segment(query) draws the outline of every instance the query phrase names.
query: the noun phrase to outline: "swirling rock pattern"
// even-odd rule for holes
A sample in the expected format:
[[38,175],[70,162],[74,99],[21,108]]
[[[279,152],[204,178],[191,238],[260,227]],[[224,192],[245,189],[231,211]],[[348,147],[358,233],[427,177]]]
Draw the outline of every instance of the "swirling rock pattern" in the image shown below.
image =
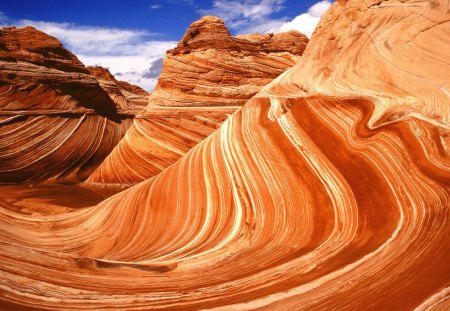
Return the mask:
[[207,16],[191,24],[176,48],[169,50],[164,60],[163,69],[157,85],[150,98],[147,108],[135,118],[134,123],[124,138],[105,161],[90,177],[86,183],[90,185],[113,186],[130,186],[154,176],[175,162],[190,149],[216,130],[225,119],[271,81],[296,63],[306,47],[308,40],[305,36],[295,31],[273,35],[249,35],[232,37],[221,19],[211,16]]
[[174,163],[192,148],[211,134],[235,111],[235,107],[224,106],[226,107],[194,107],[188,108],[154,107],[151,111],[148,107],[145,114],[137,115],[124,137],[94,172],[89,177],[84,184],[88,186],[118,188],[130,186],[156,175]]
[[0,183],[12,183],[54,179],[77,182],[86,178],[104,159],[121,139],[132,122],[131,118],[140,110],[146,106],[148,93],[139,88],[117,80],[105,69],[99,67],[87,68],[56,39],[32,27],[18,28],[0,28]]
[[65,310],[91,309],[156,310],[447,310],[450,297],[450,172],[448,107],[450,80],[446,74],[450,69],[444,50],[450,47],[448,1],[337,1],[325,15],[298,65],[272,83],[224,122],[222,126],[163,172],[92,207],[51,215],[32,215],[18,212],[7,202],[0,202],[0,271],[2,279],[0,296],[6,305]]
[[78,182],[87,178],[92,172],[106,157],[122,138],[132,123],[132,119],[126,118],[114,121],[102,116],[85,114],[76,115],[72,114],[64,114],[45,115],[30,115],[0,116],[0,137],[1,141],[0,154],[0,183],[10,183],[31,182],[55,179],[70,182]]

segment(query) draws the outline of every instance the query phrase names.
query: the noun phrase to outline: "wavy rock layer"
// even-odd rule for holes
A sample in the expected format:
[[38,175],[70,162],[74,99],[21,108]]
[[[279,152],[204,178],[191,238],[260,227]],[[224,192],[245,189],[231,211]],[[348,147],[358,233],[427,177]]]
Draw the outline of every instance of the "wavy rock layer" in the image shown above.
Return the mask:
[[[378,1],[374,4],[356,1],[336,2],[322,20],[299,64],[267,87],[224,123],[220,129],[200,143],[173,165],[155,177],[115,195],[95,206],[56,215],[33,216],[17,212],[3,201],[0,210],[0,264],[3,282],[0,296],[9,304],[64,310],[88,309],[217,310],[448,310],[450,293],[450,216],[450,172],[448,108],[449,66],[442,51],[450,46],[448,28],[448,2],[412,1]],[[327,60],[333,71],[313,70],[310,81],[304,77],[315,68],[326,68]],[[340,49],[329,49],[335,42]],[[330,92],[336,92],[336,96],[325,96]]]
[[145,114],[138,116],[133,120],[133,124],[119,143],[112,152],[90,176],[85,183],[89,186],[112,187],[122,187],[132,185],[156,175],[174,163],[196,145],[220,127],[220,126],[236,109],[232,107],[214,107],[186,108],[156,107],[152,110],[148,109]]
[[118,146],[87,181],[89,185],[129,186],[154,176],[172,164],[194,146],[217,129],[226,118],[253,96],[264,86],[296,63],[306,47],[308,40],[305,36],[295,31],[273,35],[251,35],[232,37],[220,18],[208,16],[192,24],[176,48],[167,52],[160,78],[145,111],[136,118],[132,127]]
[[100,67],[87,68],[56,39],[31,27],[20,28],[0,28],[0,183],[11,183],[57,179],[68,181],[83,181],[104,159],[124,135],[131,123],[131,119],[137,111],[145,107],[148,95],[144,90],[116,80],[107,70]]
[[132,119],[122,119],[119,123],[97,115],[79,115],[63,116],[59,115],[30,115],[0,116],[0,138],[2,142],[0,149],[0,183],[10,184],[55,179],[63,181],[78,182],[86,179],[92,172],[106,157],[122,138],[132,123]]

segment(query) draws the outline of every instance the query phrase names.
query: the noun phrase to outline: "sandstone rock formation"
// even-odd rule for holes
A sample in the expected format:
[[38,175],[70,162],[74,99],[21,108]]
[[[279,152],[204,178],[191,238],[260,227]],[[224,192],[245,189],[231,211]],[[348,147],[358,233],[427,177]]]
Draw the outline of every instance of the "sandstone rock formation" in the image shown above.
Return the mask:
[[164,66],[156,87],[152,95],[151,108],[155,105],[175,107],[214,106],[240,106],[257,93],[261,88],[297,62],[308,42],[307,37],[295,31],[273,35],[252,35],[232,37],[221,19],[211,16],[206,16],[191,25],[175,49],[169,50],[164,61]]
[[11,183],[42,180],[53,178],[75,181],[84,180],[92,171],[110,152],[123,136],[126,130],[131,124],[131,118],[145,106],[148,94],[141,89],[116,80],[104,68],[87,68],[56,39],[31,27],[19,28],[11,27],[0,29],[0,135],[2,142],[0,149],[0,183]]
[[176,48],[169,50],[164,60],[163,70],[145,111],[137,116],[132,127],[124,138],[105,161],[87,181],[89,185],[129,186],[154,176],[172,164],[188,151],[218,128],[223,121],[264,86],[296,63],[306,46],[308,39],[298,32],[294,31],[272,35],[251,35],[232,37],[221,19],[211,16],[207,16],[191,24]]
[[348,0],[335,2],[322,19],[298,65],[278,78],[224,122],[220,129],[197,145],[177,162],[156,176],[115,195],[95,206],[55,215],[35,215],[18,212],[7,202],[0,203],[0,270],[2,278],[0,296],[7,306],[69,310],[79,309],[162,310],[448,310],[450,306],[450,162],[448,109],[449,105],[450,67],[445,52],[450,46],[448,1],[403,0],[371,1]]
[[146,107],[148,103],[148,98],[150,94],[139,86],[133,85],[127,82],[118,80],[110,73],[108,69],[98,66],[88,66],[87,68],[92,76],[93,76],[99,81],[100,85],[108,94],[114,102],[119,112],[125,114],[135,115]]

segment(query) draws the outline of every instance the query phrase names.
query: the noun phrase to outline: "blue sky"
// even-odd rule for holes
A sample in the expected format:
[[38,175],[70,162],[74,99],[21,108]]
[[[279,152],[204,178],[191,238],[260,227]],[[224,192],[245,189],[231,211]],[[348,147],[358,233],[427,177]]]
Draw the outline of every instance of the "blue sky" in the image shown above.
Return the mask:
[[118,78],[141,86],[150,91],[154,87],[162,63],[161,59],[167,49],[174,47],[190,24],[204,15],[216,15],[224,19],[232,34],[277,32],[296,29],[310,36],[321,15],[330,5],[331,1],[305,0],[197,0],[136,0],[132,1],[114,0],[93,0],[89,1],[71,0],[41,0],[37,1],[8,0],[0,2],[0,26],[14,25],[20,27],[31,25],[57,38],[87,65],[101,65],[108,68]]

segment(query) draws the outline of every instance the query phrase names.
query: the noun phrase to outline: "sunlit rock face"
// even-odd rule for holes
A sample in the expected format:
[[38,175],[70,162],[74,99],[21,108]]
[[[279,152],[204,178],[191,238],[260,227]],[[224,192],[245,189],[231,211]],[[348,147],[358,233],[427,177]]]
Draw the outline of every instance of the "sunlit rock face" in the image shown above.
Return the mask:
[[201,142],[173,165],[154,177],[115,195],[95,206],[56,215],[31,215],[15,211],[4,201],[0,207],[0,269],[2,277],[0,296],[10,308],[21,306],[62,310],[86,309],[155,310],[449,310],[450,292],[450,171],[448,111],[449,65],[445,51],[449,49],[448,2],[414,1],[337,1],[324,16],[298,65],[270,84],[231,117],[213,134]]
[[188,151],[218,128],[226,118],[253,96],[266,84],[297,63],[306,46],[308,40],[304,35],[294,31],[272,35],[260,35],[256,34],[232,37],[221,19],[211,16],[206,16],[191,25],[175,49],[169,50],[164,60],[162,73],[145,111],[137,116],[133,125],[124,138],[105,161],[86,182],[91,185],[110,186],[129,186],[154,176],[172,164]]
[[[86,68],[70,51],[66,50],[58,40],[32,27],[18,28],[0,28],[0,136],[2,141],[0,149],[0,183],[12,183],[53,179],[60,179],[68,181],[79,181],[85,179],[92,171],[110,152],[123,136],[131,123],[131,118],[146,105],[147,93],[141,89],[116,80],[104,68]],[[101,76],[99,72],[108,73]]]
[[251,35],[232,37],[221,19],[211,16],[207,16],[191,24],[176,48],[169,50],[163,64],[163,69],[155,89],[152,95],[152,105],[185,107],[202,106],[241,106],[264,86],[297,62],[308,42],[307,37],[296,31],[273,35]]

